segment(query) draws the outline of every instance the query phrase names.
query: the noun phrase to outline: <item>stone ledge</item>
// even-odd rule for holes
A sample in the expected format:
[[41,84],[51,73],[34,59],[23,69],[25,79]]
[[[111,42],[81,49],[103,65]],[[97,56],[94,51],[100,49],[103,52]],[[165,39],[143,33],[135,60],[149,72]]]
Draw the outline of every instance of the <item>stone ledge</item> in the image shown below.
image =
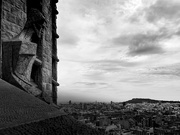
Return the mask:
[[36,58],[34,64],[39,65],[39,66],[42,65],[42,61],[40,59]]
[[59,84],[56,80],[52,79],[52,83],[56,86],[59,86]]
[[58,57],[54,54],[52,54],[52,58],[56,61],[59,62],[59,61]]

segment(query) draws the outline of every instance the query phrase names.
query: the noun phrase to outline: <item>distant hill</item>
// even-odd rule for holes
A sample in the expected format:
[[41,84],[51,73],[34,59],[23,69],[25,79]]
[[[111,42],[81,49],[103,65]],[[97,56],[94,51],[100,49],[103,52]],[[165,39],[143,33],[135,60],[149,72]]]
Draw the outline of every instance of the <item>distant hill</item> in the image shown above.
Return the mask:
[[169,101],[161,100],[157,100],[145,98],[133,98],[133,99],[123,102],[126,103],[141,103],[145,102],[150,103],[180,103],[180,101]]

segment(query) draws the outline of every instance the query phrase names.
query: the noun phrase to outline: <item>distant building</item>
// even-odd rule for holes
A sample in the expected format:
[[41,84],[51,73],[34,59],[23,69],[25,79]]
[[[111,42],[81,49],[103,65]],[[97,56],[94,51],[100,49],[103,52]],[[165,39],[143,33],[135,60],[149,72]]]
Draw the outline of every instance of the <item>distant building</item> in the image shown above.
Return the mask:
[[72,103],[70,99],[69,104],[70,106]]
[[57,43],[56,39],[59,37],[56,32],[56,16],[58,12],[56,8],[56,4],[59,0],[38,0],[34,2],[30,0],[0,0],[0,15],[1,19],[0,22],[1,26],[0,37],[0,78],[43,100],[48,103],[57,103],[57,86],[59,85],[57,81],[57,62],[59,61],[57,57]]

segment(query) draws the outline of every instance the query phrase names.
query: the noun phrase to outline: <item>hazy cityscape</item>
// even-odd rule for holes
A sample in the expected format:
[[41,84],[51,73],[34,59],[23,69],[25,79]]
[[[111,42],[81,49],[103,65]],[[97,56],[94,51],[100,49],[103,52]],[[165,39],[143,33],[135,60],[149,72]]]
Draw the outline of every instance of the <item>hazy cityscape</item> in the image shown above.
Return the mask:
[[104,133],[104,135],[180,135],[180,102],[166,101],[162,101],[147,99],[133,99],[126,102],[121,102],[119,103],[115,102],[105,103],[101,102],[81,103],[74,103],[70,100],[68,104],[59,104],[61,110],[65,112],[79,121],[87,125]]

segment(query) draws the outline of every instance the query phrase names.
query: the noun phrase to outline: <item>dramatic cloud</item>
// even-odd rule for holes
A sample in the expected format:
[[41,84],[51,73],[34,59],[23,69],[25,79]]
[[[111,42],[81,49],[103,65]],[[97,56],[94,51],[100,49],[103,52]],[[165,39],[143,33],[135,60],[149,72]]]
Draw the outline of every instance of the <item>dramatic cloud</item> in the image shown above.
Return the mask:
[[177,78],[175,77],[180,77],[180,63],[178,63],[176,64],[168,65],[163,67],[159,67],[151,68],[148,73],[148,74],[155,75],[163,76],[170,77],[172,80],[173,76],[176,80]]
[[159,54],[163,53],[163,48],[159,45],[159,41],[162,40],[163,36],[165,39],[166,35],[164,35],[164,33],[162,34],[144,34],[128,35],[123,35],[117,38],[114,38],[113,41],[114,45],[128,45],[129,47],[129,54],[132,55],[140,55],[155,54]]
[[148,21],[153,22],[157,21],[161,19],[165,19],[169,21],[171,21],[173,19],[177,20],[175,19],[179,18],[180,14],[179,7],[180,9],[180,1],[176,0],[170,0],[172,1],[166,0],[157,0],[156,3],[155,3],[147,9],[146,13],[147,19]]
[[179,100],[178,94],[180,94],[179,88],[180,86],[179,79],[180,45],[179,47],[180,39],[180,0],[92,0],[61,0],[58,4],[59,15],[57,20],[58,28],[58,33],[60,37],[58,40],[58,55],[60,59],[58,70],[58,80],[60,84],[59,91],[60,98],[67,101],[71,98],[77,101],[81,99],[78,96],[79,94],[83,102],[87,99],[82,97],[87,97],[88,101],[93,101],[97,100],[106,101],[120,101],[127,100],[134,97],[144,97],[171,100]]

